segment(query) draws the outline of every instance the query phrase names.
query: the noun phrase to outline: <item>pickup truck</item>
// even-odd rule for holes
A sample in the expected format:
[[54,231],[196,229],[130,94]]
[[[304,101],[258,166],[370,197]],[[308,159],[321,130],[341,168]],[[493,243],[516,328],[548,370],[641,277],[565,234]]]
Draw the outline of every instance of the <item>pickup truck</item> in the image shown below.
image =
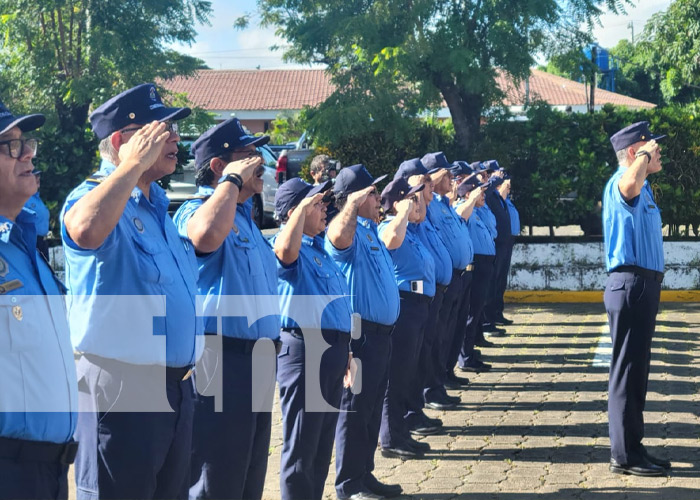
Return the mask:
[[277,168],[277,174],[284,172],[284,180],[298,176],[304,161],[313,153],[313,149],[309,148],[309,142],[305,131],[297,141],[281,145],[269,145],[269,148],[278,155]]

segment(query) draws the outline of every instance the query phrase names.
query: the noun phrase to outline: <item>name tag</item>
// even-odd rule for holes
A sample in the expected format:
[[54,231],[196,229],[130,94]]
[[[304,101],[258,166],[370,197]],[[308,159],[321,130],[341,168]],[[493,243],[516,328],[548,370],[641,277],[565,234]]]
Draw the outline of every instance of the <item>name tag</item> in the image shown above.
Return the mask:
[[24,286],[22,282],[16,279],[2,284],[0,284],[0,295],[5,294],[11,291],[15,290]]
[[374,251],[380,251],[380,248],[378,247],[371,246],[370,249]]
[[650,205],[652,204],[648,205],[648,208],[651,209],[656,209],[656,206],[654,205]]

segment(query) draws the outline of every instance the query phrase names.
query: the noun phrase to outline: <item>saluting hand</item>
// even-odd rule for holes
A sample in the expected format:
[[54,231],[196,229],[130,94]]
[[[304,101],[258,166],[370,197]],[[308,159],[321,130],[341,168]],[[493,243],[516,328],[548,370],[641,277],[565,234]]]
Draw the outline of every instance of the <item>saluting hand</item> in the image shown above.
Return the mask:
[[396,208],[397,214],[410,214],[413,208],[414,204],[411,198],[406,198],[396,203]]
[[311,214],[316,207],[317,204],[321,202],[325,193],[321,192],[323,193],[318,193],[311,197],[305,198],[301,201],[297,207],[297,210],[303,211],[305,215]]
[[647,152],[651,155],[651,159],[647,162],[646,166],[647,166],[646,170],[648,174],[654,173],[658,172],[662,170],[660,150],[659,144],[654,140],[650,140],[640,147],[637,152],[643,151]]
[[150,168],[157,160],[161,154],[165,144],[171,133],[166,130],[166,124],[163,122],[153,121],[135,132],[129,141],[123,144],[120,148],[118,154],[121,163],[132,163],[138,165],[141,171],[144,172]]
[[370,186],[366,188],[352,193],[348,197],[347,203],[352,206],[359,207],[367,198],[372,192],[376,190],[375,186]]
[[221,174],[224,176],[230,174],[236,174],[240,176],[244,184],[253,177],[259,165],[262,165],[262,157],[258,156],[255,156],[228,163]]

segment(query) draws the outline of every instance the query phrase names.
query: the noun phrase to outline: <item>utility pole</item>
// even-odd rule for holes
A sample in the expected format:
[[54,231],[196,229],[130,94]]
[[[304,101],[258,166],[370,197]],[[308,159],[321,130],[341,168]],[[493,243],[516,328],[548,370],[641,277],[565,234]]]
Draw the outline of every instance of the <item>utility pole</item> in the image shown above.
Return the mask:
[[633,46],[635,42],[634,33],[634,26],[633,21],[630,21],[627,26],[631,31],[631,40]]
[[595,111],[595,91],[597,83],[596,73],[597,63],[597,46],[592,44],[591,51],[591,72],[590,93],[589,112],[592,113]]

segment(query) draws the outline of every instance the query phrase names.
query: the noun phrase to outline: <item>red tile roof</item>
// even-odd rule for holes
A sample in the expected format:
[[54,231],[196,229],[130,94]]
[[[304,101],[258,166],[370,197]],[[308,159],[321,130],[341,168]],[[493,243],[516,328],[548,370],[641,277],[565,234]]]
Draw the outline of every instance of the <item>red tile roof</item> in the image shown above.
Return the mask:
[[[175,92],[186,92],[193,103],[208,110],[297,110],[306,105],[314,106],[326,99],[334,90],[329,77],[324,70],[311,69],[307,70],[201,70],[194,76],[189,78],[177,77],[163,83],[166,88]],[[530,79],[530,99],[540,98],[553,106],[580,106],[586,104],[586,89],[583,84],[538,70],[533,70]],[[654,104],[596,88],[595,99],[597,105],[610,104],[634,108],[653,108]],[[525,83],[521,82],[518,88],[503,75],[498,78],[499,87],[506,90],[507,97],[504,104],[511,106],[525,104]]]

